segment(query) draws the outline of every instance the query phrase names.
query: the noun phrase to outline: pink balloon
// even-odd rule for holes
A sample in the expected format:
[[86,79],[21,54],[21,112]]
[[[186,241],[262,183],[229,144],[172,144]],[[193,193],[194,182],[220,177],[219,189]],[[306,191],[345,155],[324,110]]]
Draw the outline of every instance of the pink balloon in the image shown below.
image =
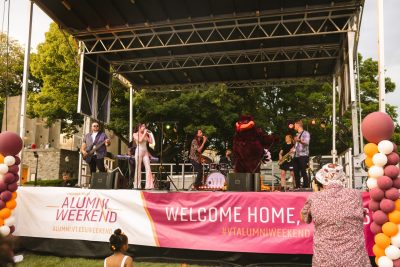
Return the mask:
[[399,155],[395,152],[393,152],[391,153],[385,156],[387,156],[387,165],[397,165],[399,163],[400,159]]
[[374,212],[380,209],[380,202],[376,201],[371,199],[369,203],[369,209]]
[[17,165],[13,165],[9,167],[9,172],[11,172],[15,174],[18,174],[19,170],[19,167]]
[[379,202],[380,201],[384,198],[385,194],[385,192],[381,189],[377,187],[370,190],[370,195],[371,199],[372,199]]
[[398,188],[396,189],[400,189],[400,177],[399,177],[393,180],[393,187]]
[[11,192],[15,192],[18,188],[18,187],[17,183],[13,183],[8,185],[8,190]]
[[19,135],[15,133],[7,131],[6,131],[0,134],[0,153],[4,155],[5,156],[11,155],[13,156],[18,154],[21,150],[23,146],[23,144],[22,140]]
[[380,178],[379,176],[377,183],[379,188],[383,190],[385,190],[390,189],[393,185],[393,181],[390,177],[386,176],[381,176]]
[[5,202],[9,201],[12,197],[12,193],[10,191],[6,190],[4,191],[1,193],[0,194],[1,201],[2,200]]
[[397,188],[393,187],[391,188],[385,192],[385,197],[388,199],[395,201],[398,199],[399,199],[399,192]]
[[396,152],[397,154],[397,149],[398,147],[396,143],[392,142],[393,146],[393,152]]
[[395,204],[394,201],[393,201],[389,199],[383,199],[380,203],[380,207],[383,212],[388,213],[392,212],[395,208]]
[[393,179],[397,178],[399,175],[399,170],[397,166],[391,165],[389,165],[384,168],[384,175],[388,176]]
[[373,221],[380,225],[382,225],[388,221],[388,217],[387,214],[380,210],[379,210],[373,213]]
[[370,225],[370,229],[372,233],[376,235],[376,234],[381,233],[382,233],[382,226],[381,226],[374,222],[373,221]]
[[4,175],[3,179],[5,183],[9,184],[13,183],[15,179],[15,175],[12,173],[8,172],[5,174]]
[[390,140],[394,132],[394,125],[393,121],[391,117],[385,113],[381,112],[374,112],[367,115],[363,120],[361,125],[362,131],[364,138],[370,142],[377,144],[383,140]]
[[393,263],[393,267],[400,267],[400,259],[396,259],[398,260],[394,260]]
[[0,180],[0,193],[7,189],[7,184],[2,180]]

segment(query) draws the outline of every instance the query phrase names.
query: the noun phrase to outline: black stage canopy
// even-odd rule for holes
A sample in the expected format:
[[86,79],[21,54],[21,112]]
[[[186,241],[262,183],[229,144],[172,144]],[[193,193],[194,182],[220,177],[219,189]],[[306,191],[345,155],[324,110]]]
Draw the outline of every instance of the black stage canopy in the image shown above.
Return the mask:
[[255,0],[85,0],[34,0],[34,2],[65,30],[82,42],[82,51],[86,54],[98,54],[111,64],[113,73],[122,75],[133,85],[139,88],[160,88],[173,85],[181,87],[188,87],[201,83],[227,82],[229,87],[266,86],[271,83],[300,78],[317,78],[332,77],[339,62],[345,60],[347,48],[347,32],[358,31],[364,0],[271,0],[267,1]]

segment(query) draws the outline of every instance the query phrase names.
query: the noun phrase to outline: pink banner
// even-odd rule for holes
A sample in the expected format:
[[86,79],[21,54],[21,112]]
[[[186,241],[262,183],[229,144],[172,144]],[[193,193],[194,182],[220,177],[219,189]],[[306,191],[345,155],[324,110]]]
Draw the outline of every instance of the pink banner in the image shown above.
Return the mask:
[[[239,192],[241,193],[226,192],[164,193],[160,194],[144,192],[144,196],[149,215],[152,222],[159,246],[164,247],[222,251],[231,251],[265,253],[292,254],[312,254],[313,224],[309,225],[300,221],[300,212],[309,194],[304,192],[289,193]],[[373,241],[373,236],[369,229],[371,215],[365,217],[365,233],[368,251],[371,256]],[[369,194],[363,194],[364,207],[368,207]]]

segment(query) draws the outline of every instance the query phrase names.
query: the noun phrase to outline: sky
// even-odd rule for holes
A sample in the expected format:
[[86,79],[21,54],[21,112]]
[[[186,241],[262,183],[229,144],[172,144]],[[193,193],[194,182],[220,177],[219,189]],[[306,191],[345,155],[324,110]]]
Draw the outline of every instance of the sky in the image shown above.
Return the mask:
[[[397,46],[400,42],[400,31],[397,24],[397,19],[400,9],[400,0],[384,0],[384,33],[385,55],[385,63],[386,75],[392,79],[396,84],[396,89],[394,93],[386,95],[386,102],[397,106],[400,114],[400,50]],[[377,38],[377,0],[365,0],[365,3],[359,42],[358,51],[366,58],[370,57],[377,60],[378,51]],[[10,36],[17,40],[22,44],[25,45],[27,41],[28,26],[29,0],[11,0],[10,13],[10,19],[9,30]],[[52,20],[34,4],[33,18],[32,39],[32,43],[31,47],[35,51],[36,47],[39,43],[44,41],[46,31],[47,31]],[[3,18],[4,0],[0,0],[0,17]],[[6,29],[6,21],[3,28]]]

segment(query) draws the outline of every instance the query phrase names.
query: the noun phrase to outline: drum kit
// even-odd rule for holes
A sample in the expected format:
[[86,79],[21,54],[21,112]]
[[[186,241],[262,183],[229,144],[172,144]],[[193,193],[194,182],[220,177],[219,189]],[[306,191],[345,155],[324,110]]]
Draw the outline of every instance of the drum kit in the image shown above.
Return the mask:
[[210,190],[214,191],[219,190],[226,190],[226,181],[228,173],[233,172],[233,169],[227,164],[223,163],[219,164],[215,163],[210,163],[208,164],[203,164],[203,169],[204,177],[203,186],[199,186],[199,190]]

